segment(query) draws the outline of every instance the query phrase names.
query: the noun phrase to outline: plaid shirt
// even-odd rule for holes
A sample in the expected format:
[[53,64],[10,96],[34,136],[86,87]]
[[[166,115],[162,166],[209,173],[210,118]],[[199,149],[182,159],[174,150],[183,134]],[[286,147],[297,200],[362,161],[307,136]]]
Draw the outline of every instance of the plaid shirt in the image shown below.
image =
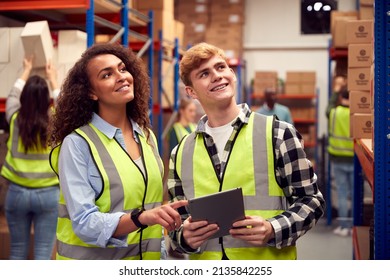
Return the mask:
[[[276,178],[290,204],[289,209],[281,214],[267,220],[272,224],[275,232],[275,238],[269,241],[268,245],[280,248],[288,246],[295,245],[297,239],[314,226],[324,213],[325,203],[322,195],[316,183],[317,177],[313,170],[311,162],[307,159],[303,148],[301,136],[292,125],[281,121],[275,120],[273,128],[273,144],[275,151],[275,172]],[[211,136],[205,133],[205,126],[208,116],[204,116],[199,122],[195,133],[202,133],[205,139],[206,145],[216,170],[220,172],[221,177],[226,165],[226,161],[232,148],[232,142],[238,132],[240,127],[247,124],[251,113],[249,107],[245,104],[240,104],[241,110],[237,119],[232,123],[233,131],[225,147],[221,161],[218,156],[216,147]],[[175,170],[175,163],[176,147],[172,152],[169,167],[168,188],[170,197],[172,201],[181,200],[185,199],[181,181]],[[183,226],[176,231],[169,233],[175,249],[188,253],[195,252],[183,243],[182,234]],[[190,216],[183,206],[179,211],[183,221]]]

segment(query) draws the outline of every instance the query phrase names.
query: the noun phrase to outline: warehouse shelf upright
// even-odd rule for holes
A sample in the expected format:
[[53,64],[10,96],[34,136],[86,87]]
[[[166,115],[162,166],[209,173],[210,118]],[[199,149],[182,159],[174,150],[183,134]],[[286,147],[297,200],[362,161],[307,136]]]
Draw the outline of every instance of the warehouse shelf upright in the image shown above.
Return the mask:
[[[357,259],[365,257],[369,255],[374,259],[381,260],[390,260],[390,221],[389,217],[390,213],[390,164],[389,160],[390,154],[390,105],[389,101],[390,89],[390,23],[389,19],[390,15],[390,0],[383,0],[381,1],[375,1],[374,10],[375,14],[374,19],[374,55],[375,59],[374,74],[374,127],[373,142],[367,139],[363,139],[355,141],[355,150],[356,154],[355,167],[355,185],[354,208],[354,234],[353,238],[354,250],[354,257]],[[362,227],[363,218],[363,201],[362,178],[361,173],[365,174],[373,192],[374,206],[373,240],[369,243],[369,235],[367,227]],[[362,247],[368,248],[367,242],[371,245],[368,249],[371,253],[362,255]]]

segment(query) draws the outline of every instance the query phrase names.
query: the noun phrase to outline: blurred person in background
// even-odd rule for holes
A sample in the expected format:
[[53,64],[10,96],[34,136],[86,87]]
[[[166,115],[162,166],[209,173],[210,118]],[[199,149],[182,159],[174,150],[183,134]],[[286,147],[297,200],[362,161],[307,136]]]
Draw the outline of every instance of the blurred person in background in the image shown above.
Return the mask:
[[341,74],[337,75],[333,78],[332,92],[326,111],[326,117],[329,118],[330,111],[334,108],[339,105],[340,100],[339,95],[340,90],[343,88],[347,87],[347,77],[344,75],[339,75]]
[[[34,259],[46,260],[51,258],[55,239],[55,234],[57,222],[59,193],[58,178],[49,165],[49,157],[50,149],[48,145],[48,128],[51,117],[50,98],[49,88],[45,79],[36,75],[30,76],[33,65],[33,58],[24,58],[24,69],[22,75],[15,83],[8,96],[6,103],[6,119],[10,126],[10,132],[7,144],[8,150],[0,174],[10,182],[6,198],[5,206],[6,216],[11,238],[11,246],[10,259],[27,259],[28,255],[31,229],[34,226]],[[50,63],[46,67],[46,75],[53,90],[54,99],[58,96],[59,90],[57,82],[56,71]]]
[[197,110],[195,103],[192,99],[185,97],[187,98],[181,98],[180,101],[178,115],[178,119],[173,125],[169,133],[169,152],[171,152],[174,147],[180,142],[183,137],[189,134],[194,131],[195,131],[196,127],[195,121]]
[[268,116],[271,116],[276,115],[280,121],[284,121],[293,124],[293,119],[292,121],[291,113],[288,107],[277,103],[277,93],[275,89],[269,88],[264,91],[264,103],[262,107],[258,109],[258,113]]
[[352,207],[348,206],[353,204],[349,202],[353,201],[354,175],[354,153],[353,140],[350,136],[350,120],[349,97],[349,93],[346,87],[342,87],[339,91],[339,99],[337,102],[339,105],[330,110],[329,121],[329,141],[328,150],[331,162],[333,177],[336,185],[338,206],[338,217],[339,225],[334,231],[335,234],[342,236],[348,236],[351,234],[352,222]]

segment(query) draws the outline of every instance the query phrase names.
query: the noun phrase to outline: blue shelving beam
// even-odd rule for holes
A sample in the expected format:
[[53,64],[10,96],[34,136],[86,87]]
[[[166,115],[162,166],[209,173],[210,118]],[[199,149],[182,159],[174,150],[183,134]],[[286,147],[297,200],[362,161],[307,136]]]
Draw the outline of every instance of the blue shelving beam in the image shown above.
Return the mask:
[[375,43],[375,74],[374,125],[374,151],[375,163],[374,174],[375,182],[374,195],[375,199],[374,210],[375,219],[374,232],[374,253],[375,259],[390,260],[390,161],[390,104],[389,100],[390,94],[390,0],[376,0],[374,9],[375,13],[374,29]]

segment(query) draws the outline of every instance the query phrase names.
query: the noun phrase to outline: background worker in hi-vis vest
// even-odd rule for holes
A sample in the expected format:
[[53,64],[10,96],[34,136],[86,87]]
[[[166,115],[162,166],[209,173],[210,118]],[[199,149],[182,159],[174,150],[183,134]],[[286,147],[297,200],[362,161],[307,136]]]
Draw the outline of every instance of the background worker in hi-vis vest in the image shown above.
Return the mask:
[[194,122],[195,122],[196,112],[197,108],[193,100],[188,98],[181,98],[180,101],[177,121],[173,125],[169,133],[169,151],[172,151],[175,146],[180,142],[183,137],[190,133],[194,131],[196,126]]
[[238,187],[243,189],[246,218],[233,224],[229,235],[222,238],[208,239],[218,231],[218,225],[210,224],[206,221],[192,221],[187,211],[181,213],[183,224],[180,228],[169,233],[177,250],[188,253],[191,259],[297,259],[295,244],[298,238],[314,226],[324,211],[324,201],[316,183],[317,178],[301,144],[301,136],[292,125],[251,111],[246,104],[237,105],[235,100],[236,88],[236,75],[228,65],[224,52],[217,47],[204,43],[200,43],[187,50],[180,63],[180,75],[189,96],[199,100],[206,114],[198,123],[196,131],[185,137],[171,155],[170,170],[168,182],[169,193],[173,201],[188,199]]
[[60,195],[57,234],[57,259],[160,259],[163,226],[171,231],[180,226],[181,220],[176,208],[188,204],[185,201],[162,205],[163,193],[163,186],[162,182],[163,170],[162,162],[158,152],[155,137],[150,128],[148,112],[149,88],[149,78],[143,63],[131,50],[117,44],[97,44],[88,49],[69,72],[64,82],[54,117],[52,143],[60,145],[53,149],[50,158],[52,166],[59,176],[60,186]]
[[334,234],[342,236],[350,236],[352,229],[352,211],[353,207],[351,207],[353,199],[354,173],[354,151],[353,140],[350,136],[350,119],[349,96],[349,92],[346,86],[340,89],[337,102],[338,106],[330,110],[329,119],[329,141],[328,150],[331,162],[332,171],[337,193],[338,217],[339,226],[334,229]]
[[[48,84],[44,78],[36,75],[30,76],[33,65],[34,57],[24,58],[24,69],[20,78],[16,81],[7,98],[6,105],[6,119],[10,126],[10,132],[7,144],[8,149],[5,160],[1,170],[1,175],[10,182],[5,203],[6,216],[11,238],[10,259],[27,259],[32,225],[34,229],[34,259],[50,259],[53,251],[57,221],[59,193],[58,178],[49,165],[49,155],[50,151],[48,127],[52,112],[50,105],[50,94]],[[46,75],[53,91],[53,99],[57,98],[59,91],[57,80],[57,74],[55,69],[49,62],[46,66]]]

